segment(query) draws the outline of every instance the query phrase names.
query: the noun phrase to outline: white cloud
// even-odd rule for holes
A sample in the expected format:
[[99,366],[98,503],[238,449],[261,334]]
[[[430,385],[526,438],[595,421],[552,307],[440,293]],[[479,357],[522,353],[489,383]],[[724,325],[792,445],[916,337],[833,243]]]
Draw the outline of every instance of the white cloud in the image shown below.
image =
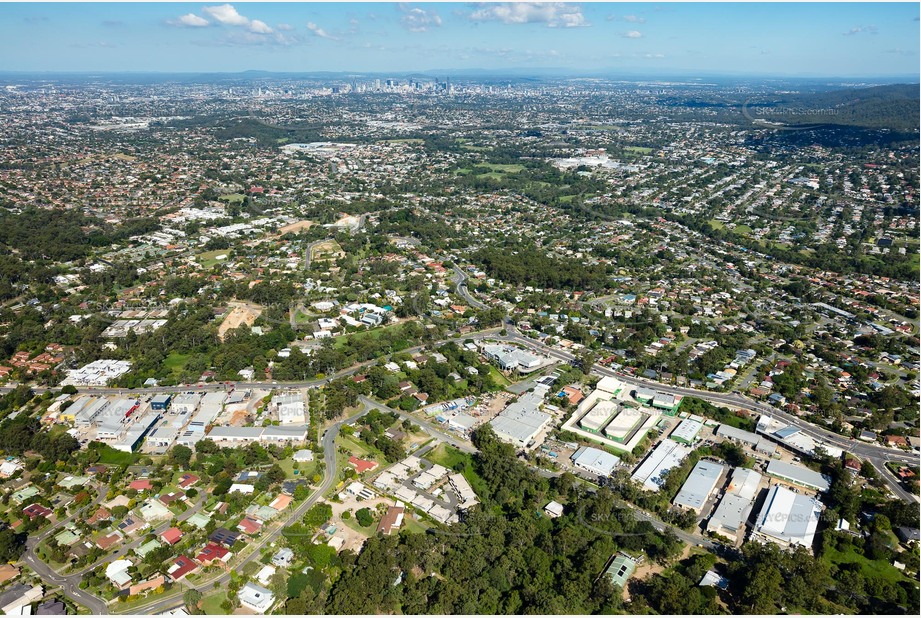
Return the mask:
[[338,38],[328,33],[322,28],[316,24],[312,22],[308,22],[307,27],[315,36],[331,40],[339,40]]
[[229,4],[204,7],[202,11],[218,22],[225,25],[240,26],[247,26],[251,23],[249,19],[239,14],[235,8]]
[[416,7],[411,7],[402,3],[398,6],[402,14],[400,21],[404,28],[412,32],[424,32],[433,27],[441,26],[442,21],[439,15],[434,11],[429,11]]
[[856,35],[861,33],[876,34],[878,33],[878,28],[874,25],[870,25],[866,26],[859,26],[852,28],[848,31],[841,34],[847,36]]
[[171,25],[186,27],[205,27],[210,25],[209,21],[199,16],[192,13],[190,13],[168,22]]
[[637,39],[642,37],[642,33],[638,31],[634,30],[626,32],[623,35],[624,38]]
[[286,32],[295,30],[294,29],[294,28],[291,24],[281,23],[283,24],[278,24],[276,27],[277,30]]
[[505,24],[543,23],[550,27],[579,27],[591,25],[586,20],[579,5],[556,2],[541,3],[535,2],[523,2],[519,3],[503,3],[482,5],[469,16],[471,20],[480,22],[489,21],[498,21]]
[[271,34],[274,30],[264,22],[260,20],[252,20],[249,25],[249,31],[258,34]]
[[642,17],[634,15],[627,15],[623,17],[624,21],[635,23],[639,23],[641,24],[646,22],[646,19]]

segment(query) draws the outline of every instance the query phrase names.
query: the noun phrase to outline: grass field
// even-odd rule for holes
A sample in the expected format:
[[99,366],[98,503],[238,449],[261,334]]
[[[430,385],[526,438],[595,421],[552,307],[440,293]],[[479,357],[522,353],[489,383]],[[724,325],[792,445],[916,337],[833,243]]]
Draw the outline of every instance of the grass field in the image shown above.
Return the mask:
[[637,154],[642,155],[650,154],[653,150],[652,148],[646,147],[632,146],[623,147],[625,152]]
[[217,256],[224,255],[226,257],[230,250],[224,249],[197,254],[195,257],[196,261],[205,269],[209,269],[218,264],[226,260],[227,259],[221,260],[217,259]]
[[191,356],[191,354],[181,354],[174,352],[172,352],[164,359],[163,364],[177,379],[184,372],[186,364]]
[[203,598],[200,607],[205,614],[212,615],[219,615],[226,614],[225,610],[221,608],[221,605],[227,598],[225,590]]
[[140,458],[139,454],[135,453],[128,453],[117,450],[107,445],[101,445],[95,448],[99,454],[99,458],[98,463],[117,466],[124,465],[132,465]]
[[750,226],[742,224],[738,224],[733,227],[733,232],[737,234],[750,235],[752,231],[752,229]]
[[288,479],[304,479],[310,482],[317,469],[317,463],[316,459],[312,462],[303,462],[299,463],[299,472],[296,476],[294,473],[294,463],[293,459],[287,459],[279,461],[279,465],[285,472]]
[[424,458],[451,469],[460,462],[464,462],[466,465],[462,473],[469,483],[477,495],[485,495],[486,491],[485,481],[474,471],[473,466],[472,456],[459,450],[452,446],[442,443],[426,455]]
[[223,195],[218,198],[219,200],[228,202],[229,203],[242,203],[246,197],[242,194],[229,194],[227,195]]
[[495,367],[490,366],[490,374],[496,383],[503,387],[510,385],[511,381]]
[[522,171],[526,168],[520,164],[505,164],[481,163],[476,165],[477,168],[488,168],[491,172],[512,173],[517,173]]
[[859,565],[862,573],[865,577],[879,577],[896,584],[907,577],[886,560],[872,560],[856,552],[852,545],[846,552],[842,552],[832,547],[827,548],[821,559],[836,565],[850,563],[855,563]]
[[708,223],[714,230],[719,230],[724,228],[725,226],[723,223],[715,219],[712,219],[708,221]]
[[384,332],[390,329],[400,328],[399,323],[387,326],[366,330],[362,330],[348,335],[335,338],[333,342],[334,347],[338,349],[345,346],[347,337],[351,337],[358,341],[369,338],[375,339],[380,337]]
[[380,143],[393,144],[403,143],[412,144],[423,144],[425,140],[418,138],[399,138],[395,139],[390,139],[380,140]]

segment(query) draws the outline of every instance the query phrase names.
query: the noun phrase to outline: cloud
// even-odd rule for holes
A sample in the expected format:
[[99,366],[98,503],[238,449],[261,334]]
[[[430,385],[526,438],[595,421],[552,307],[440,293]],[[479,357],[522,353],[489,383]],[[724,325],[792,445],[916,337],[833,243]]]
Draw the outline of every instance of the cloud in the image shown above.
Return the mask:
[[892,54],[904,56],[912,56],[917,53],[909,50],[900,49],[896,48],[897,49],[892,49],[886,50],[886,54]]
[[264,22],[257,20],[252,20],[249,25],[250,32],[257,34],[271,34],[274,30]]
[[642,17],[634,15],[627,15],[623,17],[624,21],[632,23],[639,23],[641,24],[646,22],[646,19]]
[[416,7],[411,7],[402,3],[398,5],[402,15],[400,21],[404,28],[412,32],[424,32],[433,27],[441,26],[442,20],[438,14],[434,11],[429,11]]
[[295,29],[292,25],[284,23],[281,23],[276,26],[277,30],[285,32],[292,31]]
[[171,25],[183,27],[206,27],[210,25],[209,21],[199,16],[192,13],[189,13],[174,20],[170,20],[167,22]]
[[540,3],[534,2],[522,2],[520,3],[503,3],[482,5],[469,16],[471,20],[476,22],[497,21],[506,24],[544,23],[548,27],[581,27],[591,25],[586,20],[579,5],[559,2]]
[[226,25],[239,26],[247,26],[251,23],[249,19],[239,14],[235,8],[229,4],[204,7],[202,11],[219,23]]
[[622,35],[625,38],[636,39],[640,38],[643,36],[641,32],[634,30],[626,32]]
[[324,29],[320,27],[316,24],[312,22],[308,22],[307,27],[315,36],[331,40],[339,40],[339,38],[327,33]]
[[874,25],[869,25],[867,26],[859,26],[851,28],[849,31],[842,33],[845,36],[850,36],[859,34],[863,33],[874,34],[878,34],[878,28]]

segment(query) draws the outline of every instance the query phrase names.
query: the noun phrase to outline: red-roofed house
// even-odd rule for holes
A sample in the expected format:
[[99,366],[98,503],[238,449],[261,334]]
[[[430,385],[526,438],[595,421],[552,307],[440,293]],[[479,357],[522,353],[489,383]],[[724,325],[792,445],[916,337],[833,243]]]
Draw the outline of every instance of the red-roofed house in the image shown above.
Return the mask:
[[152,489],[152,486],[149,480],[145,479],[139,479],[131,482],[128,487],[137,491],[148,491]]
[[192,474],[184,474],[181,478],[178,484],[180,488],[185,489],[191,487],[201,479],[197,476]]
[[173,581],[176,581],[199,568],[199,565],[193,560],[183,555],[180,555],[174,560],[173,565],[166,571]]
[[252,535],[258,533],[264,525],[262,523],[249,517],[245,517],[237,526],[239,530],[248,535]]
[[293,499],[292,497],[283,494],[279,494],[273,501],[269,506],[277,511],[281,511],[288,507]]
[[350,456],[348,462],[348,463],[354,467],[359,474],[375,469],[378,465],[376,462],[360,459],[354,456]]
[[23,509],[23,514],[29,517],[30,521],[38,517],[49,517],[53,512],[53,510],[36,503],[33,503]]
[[164,532],[160,535],[163,540],[171,545],[175,545],[183,537],[182,533],[178,527],[172,527]]
[[232,555],[230,551],[221,545],[212,542],[207,544],[196,557],[196,560],[205,566],[210,566],[213,562],[217,561],[222,563],[226,563]]

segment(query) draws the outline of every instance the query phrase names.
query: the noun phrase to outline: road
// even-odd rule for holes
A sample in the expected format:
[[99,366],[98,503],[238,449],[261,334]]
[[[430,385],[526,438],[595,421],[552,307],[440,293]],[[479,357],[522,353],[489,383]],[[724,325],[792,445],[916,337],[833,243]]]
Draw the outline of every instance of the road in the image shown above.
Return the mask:
[[486,305],[472,296],[469,291],[466,284],[467,278],[466,274],[458,267],[454,265],[453,269],[455,274],[453,279],[454,279],[457,294],[464,298],[469,305],[477,309],[483,310],[488,308]]
[[[302,504],[297,507],[283,524],[275,527],[273,531],[264,535],[255,544],[247,557],[233,567],[233,572],[239,572],[251,561],[260,559],[262,549],[280,538],[284,528],[298,522],[304,515],[335,483],[337,473],[336,450],[335,439],[343,424],[353,422],[372,409],[367,407],[360,412],[350,417],[338,421],[328,428],[323,435],[322,442],[324,452],[325,474],[321,484]],[[133,607],[125,613],[136,614],[158,614],[182,605],[182,586],[179,590],[170,593],[144,605]],[[230,572],[194,584],[197,589],[204,590],[227,584],[230,579]]]
[[48,528],[40,534],[27,538],[26,550],[20,560],[26,564],[46,582],[51,585],[60,586],[66,596],[87,608],[94,614],[108,614],[107,605],[105,601],[80,589],[79,584],[83,577],[77,574],[68,576],[60,575],[48,565],[39,559],[35,552],[36,547],[47,538],[78,517],[82,518],[94,512],[105,498],[107,489],[103,486],[94,486],[97,493],[96,499],[89,505],[79,510],[69,517]]
[[401,410],[389,407],[365,396],[359,396],[359,400],[367,406],[376,408],[399,415],[401,418],[408,419],[415,424],[420,426],[427,434],[451,445],[467,453],[475,453],[476,449],[470,444],[462,440],[455,436],[452,436],[440,430],[437,425]]

